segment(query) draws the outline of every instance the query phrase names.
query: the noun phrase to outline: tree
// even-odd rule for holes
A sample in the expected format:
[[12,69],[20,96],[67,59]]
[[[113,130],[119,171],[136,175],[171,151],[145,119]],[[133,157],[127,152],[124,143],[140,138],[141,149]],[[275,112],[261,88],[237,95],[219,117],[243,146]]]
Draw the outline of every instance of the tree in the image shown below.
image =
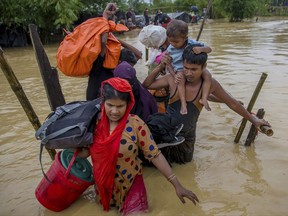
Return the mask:
[[[96,4],[94,0],[25,0],[1,0],[0,3],[0,23],[4,24],[7,28],[7,29],[11,28],[20,27],[28,31],[28,24],[33,23],[40,28],[40,36],[43,42],[47,42],[49,35],[53,33],[58,30],[62,31],[63,27],[67,29],[72,30],[73,24],[79,17],[80,13],[86,12],[92,14],[102,13],[108,2],[112,2],[109,0],[98,0]],[[113,0],[113,2],[117,3],[118,7],[122,7],[126,5],[123,1],[119,0]]]
[[6,0],[0,0],[1,16],[1,22],[6,25],[8,29],[11,28],[20,27],[28,31],[28,24],[33,23],[41,29],[40,36],[45,43],[50,34],[54,32],[62,27],[69,27],[78,17],[79,12],[83,9],[84,5],[80,0],[72,0],[68,1],[64,0],[24,0],[12,0],[14,1]]
[[145,8],[149,6],[148,3],[147,3],[143,0],[128,0],[127,3],[126,9],[125,6],[122,8],[120,9],[126,11],[130,8],[134,9],[135,14],[143,14],[143,12],[145,9]]
[[220,7],[222,7],[224,12],[231,22],[239,22],[243,20],[245,18],[250,18],[254,16],[256,12],[257,6],[257,0],[222,0],[218,1]]

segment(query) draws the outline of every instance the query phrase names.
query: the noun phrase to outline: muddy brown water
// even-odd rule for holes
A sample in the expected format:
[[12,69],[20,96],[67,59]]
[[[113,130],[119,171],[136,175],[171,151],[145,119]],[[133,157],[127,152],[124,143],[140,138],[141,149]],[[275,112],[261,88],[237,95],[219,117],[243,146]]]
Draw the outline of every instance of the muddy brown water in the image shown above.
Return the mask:
[[[139,215],[156,216],[172,216],[176,215],[187,216],[247,216],[256,215],[279,216],[288,215],[288,189],[287,185],[288,177],[288,136],[287,132],[288,82],[288,18],[277,17],[273,18],[261,18],[258,22],[248,21],[241,23],[229,23],[225,21],[210,21],[206,24],[200,39],[211,46],[213,50],[209,57],[208,66],[214,76],[228,92],[247,105],[263,72],[268,74],[267,78],[252,111],[256,112],[260,108],[264,108],[266,112],[265,117],[273,126],[274,134],[271,138],[259,133],[252,147],[245,147],[244,143],[251,125],[248,123],[238,144],[233,143],[242,118],[230,110],[223,104],[210,103],[212,111],[203,110],[198,122],[197,135],[194,158],[192,162],[184,165],[173,164],[174,171],[183,185],[193,190],[199,196],[200,202],[196,207],[188,201],[183,205],[176,196],[173,186],[154,168],[144,168],[144,179],[147,187],[150,209],[150,213]],[[70,207],[60,213],[50,211],[41,206],[35,197],[34,192],[42,177],[38,159],[39,151],[39,145],[34,136],[34,130],[9,85],[3,73],[0,73],[0,98],[1,102],[0,115],[0,152],[1,156],[0,195],[0,216],[14,216],[33,215],[40,216],[117,215],[117,210],[112,210],[106,214],[99,206],[86,197],[81,197]],[[49,107],[32,47],[22,48],[4,49],[5,55],[42,123],[49,111]],[[60,81],[67,102],[84,99],[87,82],[87,78],[71,78],[60,74]],[[145,48],[137,41],[138,30],[124,34],[121,38],[139,48],[144,52]],[[138,62],[136,66],[138,76],[142,81],[147,74],[144,58]],[[45,47],[52,65],[56,64],[55,56],[57,49],[57,44]],[[48,170],[52,163],[46,151],[43,155],[44,170]],[[193,25],[189,27],[191,37],[196,38],[200,25]]]

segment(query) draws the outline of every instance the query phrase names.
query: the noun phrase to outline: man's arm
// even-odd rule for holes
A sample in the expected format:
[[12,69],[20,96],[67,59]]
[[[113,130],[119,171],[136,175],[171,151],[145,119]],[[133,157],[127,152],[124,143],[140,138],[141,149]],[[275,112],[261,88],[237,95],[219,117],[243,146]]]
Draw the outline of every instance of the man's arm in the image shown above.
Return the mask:
[[155,90],[161,89],[162,88],[169,87],[169,77],[172,75],[168,74],[167,75],[157,78],[161,72],[165,67],[165,64],[161,63],[156,67],[152,70],[152,71],[146,78],[143,82],[142,84],[145,88]]
[[102,14],[103,17],[108,20],[109,16],[114,15],[116,11],[117,5],[114,3],[108,3]]
[[129,44],[124,41],[117,38],[120,43],[121,43],[122,47],[126,48],[127,49],[128,49],[133,52],[137,59],[138,60],[142,58],[142,52],[135,47]]
[[[102,14],[103,18],[107,19],[108,21],[109,16],[114,15],[116,11],[117,5],[114,3],[108,3]],[[106,32],[101,35],[101,51],[100,55],[103,57],[105,56],[107,48],[106,47],[107,42],[108,38],[108,32]],[[115,9],[113,10],[111,10],[111,7]]]
[[244,118],[249,121],[259,130],[261,125],[265,125],[270,126],[268,122],[263,119],[259,119],[255,116],[249,113],[244,107],[241,103],[234,98],[227,92],[223,89],[223,88],[219,83],[219,82],[212,78],[211,93],[217,98],[224,103],[231,109],[240,115]]
[[103,58],[105,56],[107,48],[106,47],[107,42],[108,38],[108,32],[101,34],[101,50],[100,54]]

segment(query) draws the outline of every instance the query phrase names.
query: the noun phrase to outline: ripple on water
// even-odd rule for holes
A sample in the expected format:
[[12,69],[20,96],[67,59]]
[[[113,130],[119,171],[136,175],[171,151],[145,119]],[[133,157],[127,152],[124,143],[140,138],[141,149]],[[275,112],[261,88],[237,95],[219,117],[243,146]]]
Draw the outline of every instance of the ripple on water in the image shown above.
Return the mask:
[[[173,164],[173,169],[180,181],[199,196],[201,203],[197,206],[181,204],[171,186],[159,172],[154,169],[145,169],[144,176],[152,211],[146,215],[188,215],[192,214],[210,216],[221,215],[284,215],[288,212],[287,205],[288,192],[286,187],[287,177],[287,122],[288,92],[287,85],[288,81],[287,62],[288,52],[287,48],[288,22],[259,18],[258,22],[247,21],[240,23],[229,23],[223,20],[210,22],[205,26],[200,40],[212,47],[213,51],[209,54],[208,67],[216,79],[236,98],[241,100],[247,105],[263,71],[267,72],[268,76],[259,95],[253,110],[264,107],[266,112],[265,116],[271,123],[274,129],[274,136],[269,138],[260,134],[251,148],[244,147],[247,131],[245,130],[238,144],[234,144],[233,140],[237,132],[242,118],[235,114],[224,104],[211,103],[212,112],[203,111],[199,118],[194,158],[192,162],[182,165]],[[0,72],[0,99],[2,103],[0,110],[1,125],[0,141],[1,171],[0,175],[1,189],[1,215],[47,215],[52,216],[58,214],[44,209],[35,198],[34,191],[39,182],[43,178],[38,160],[39,145],[34,136],[34,130],[3,74]],[[29,48],[9,49],[5,52],[16,75],[23,87],[41,122],[46,117],[50,110],[35,57],[33,49]],[[61,85],[67,102],[84,99],[87,83],[87,78],[72,78],[64,76],[60,71],[59,76]],[[103,214],[101,207],[81,199],[61,214],[77,216],[80,208],[83,215],[88,215],[92,212],[99,215]],[[137,38],[138,31],[118,36],[124,40],[130,42],[145,53],[145,47],[141,45]],[[143,80],[147,74],[147,69],[144,58],[136,64],[137,76]],[[45,47],[53,66],[56,62],[55,57],[57,45]],[[43,157],[44,170],[48,170],[52,162],[45,151]],[[189,26],[189,34],[195,38],[199,29],[200,25]],[[117,211],[109,211],[108,215],[117,215]]]

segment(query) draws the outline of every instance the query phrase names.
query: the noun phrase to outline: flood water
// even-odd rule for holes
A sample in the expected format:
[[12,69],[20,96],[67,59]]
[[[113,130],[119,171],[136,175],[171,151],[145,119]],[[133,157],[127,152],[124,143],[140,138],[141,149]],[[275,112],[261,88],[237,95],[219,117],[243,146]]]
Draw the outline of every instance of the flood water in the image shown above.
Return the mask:
[[[209,56],[208,67],[214,76],[223,86],[229,92],[247,106],[262,73],[269,74],[253,108],[254,113],[261,107],[266,111],[265,118],[273,125],[274,134],[271,138],[260,133],[251,147],[243,146],[250,127],[248,123],[238,145],[233,142],[242,118],[236,114],[223,104],[210,103],[212,111],[203,110],[198,122],[197,137],[193,162],[183,165],[173,164],[174,171],[184,186],[193,190],[199,197],[201,203],[196,206],[189,202],[183,205],[178,199],[172,185],[154,168],[144,168],[144,179],[147,187],[150,209],[150,213],[140,215],[155,216],[250,216],[254,215],[271,216],[279,216],[288,215],[288,144],[287,124],[288,90],[288,18],[260,18],[258,22],[229,23],[225,21],[209,21],[205,26],[200,40],[212,47],[213,51]],[[103,212],[100,206],[83,197],[78,200],[70,207],[59,213],[52,212],[41,206],[33,194],[42,177],[38,158],[39,154],[39,145],[34,136],[35,132],[3,73],[0,72],[0,98],[1,102],[0,115],[0,152],[1,156],[0,187],[0,216],[58,216],[103,215],[112,216],[117,215],[117,211]],[[5,55],[42,123],[49,111],[49,107],[33,49],[27,48],[4,49]],[[87,82],[87,78],[71,78],[60,74],[60,80],[66,101],[84,100]],[[137,40],[138,30],[126,33],[120,38],[134,45],[145,52],[145,48]],[[144,59],[138,62],[136,68],[141,81],[148,74]],[[45,46],[52,66],[56,65],[55,57],[57,45]],[[48,154],[43,152],[43,167],[47,171],[52,163]],[[200,25],[189,26],[191,38],[196,38]]]

